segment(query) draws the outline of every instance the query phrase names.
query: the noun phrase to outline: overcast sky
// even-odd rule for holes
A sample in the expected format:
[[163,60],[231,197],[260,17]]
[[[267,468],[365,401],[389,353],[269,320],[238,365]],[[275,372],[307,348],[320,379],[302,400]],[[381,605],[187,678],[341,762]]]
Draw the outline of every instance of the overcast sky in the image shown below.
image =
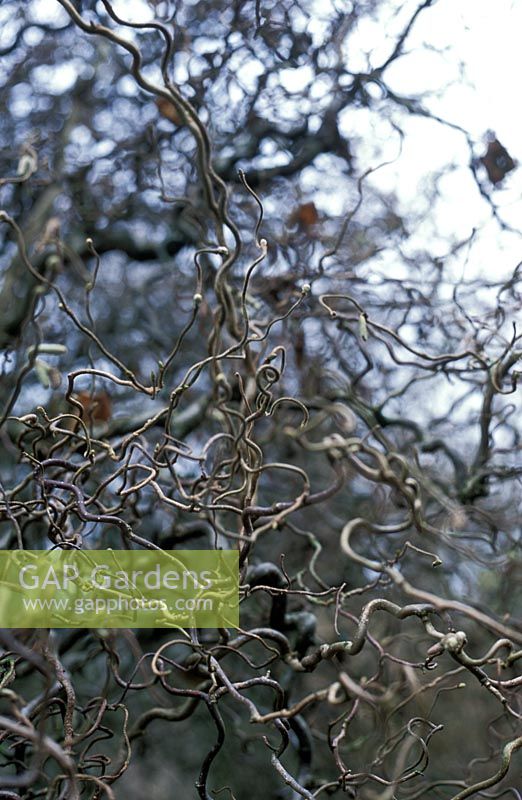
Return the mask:
[[[494,132],[521,167],[508,175],[500,188],[495,188],[483,177],[485,187],[500,210],[501,217],[513,227],[522,228],[522,115],[519,84],[522,73],[522,2],[518,0],[439,0],[421,14],[408,40],[406,54],[391,67],[387,74],[387,80],[393,90],[405,94],[424,93],[428,88],[438,94],[427,102],[428,108],[441,117],[466,129],[474,142],[476,155],[485,154],[484,137],[489,128]],[[402,154],[396,164],[379,171],[378,180],[389,189],[395,188],[407,206],[415,204],[429,172],[440,170],[446,173],[438,185],[442,197],[425,225],[419,232],[419,239],[439,233],[442,254],[446,237],[466,238],[475,227],[486,225],[470,253],[462,253],[461,258],[469,257],[467,272],[502,273],[511,272],[522,257],[522,242],[520,236],[501,231],[496,223],[489,223],[491,211],[478,192],[469,167],[469,147],[460,133],[431,122],[412,117],[404,123],[405,136]],[[387,32],[400,27],[417,3],[399,3],[400,13],[394,18],[395,2],[388,2],[386,25],[373,25],[367,22],[360,26],[361,51],[372,51],[376,64],[386,51]],[[426,44],[438,51],[426,50]]]

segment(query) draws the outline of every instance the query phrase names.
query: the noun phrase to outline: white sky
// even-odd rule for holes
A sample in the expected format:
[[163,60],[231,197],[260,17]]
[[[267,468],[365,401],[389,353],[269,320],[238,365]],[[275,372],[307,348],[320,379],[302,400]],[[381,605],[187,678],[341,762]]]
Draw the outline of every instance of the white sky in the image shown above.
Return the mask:
[[[507,176],[500,188],[491,187],[481,170],[485,186],[500,209],[501,217],[514,227],[522,229],[522,111],[519,85],[522,74],[522,2],[518,0],[439,0],[420,15],[408,39],[405,55],[394,64],[385,76],[392,89],[403,94],[421,93],[441,87],[441,95],[425,103],[429,109],[441,117],[466,129],[476,145],[475,156],[485,153],[484,134],[491,128],[521,167]],[[396,164],[380,170],[376,179],[382,187],[396,190],[406,206],[415,205],[416,197],[420,197],[427,173],[453,164],[456,169],[439,183],[442,198],[425,227],[419,231],[418,244],[425,237],[432,237],[434,228],[440,235],[441,253],[447,252],[443,241],[448,237],[464,238],[491,218],[491,211],[479,194],[469,169],[469,149],[462,135],[440,125],[410,117],[406,124],[403,153]],[[500,231],[494,222],[485,227],[472,250],[466,272],[506,273],[514,268],[522,256],[522,242],[519,236]],[[366,23],[360,30],[361,50],[373,51],[372,63],[379,64],[390,50],[380,44],[387,34],[382,28]],[[401,3],[404,13],[400,19],[407,17],[416,3]],[[422,52],[426,42],[443,53]],[[464,67],[459,76],[459,61]]]

